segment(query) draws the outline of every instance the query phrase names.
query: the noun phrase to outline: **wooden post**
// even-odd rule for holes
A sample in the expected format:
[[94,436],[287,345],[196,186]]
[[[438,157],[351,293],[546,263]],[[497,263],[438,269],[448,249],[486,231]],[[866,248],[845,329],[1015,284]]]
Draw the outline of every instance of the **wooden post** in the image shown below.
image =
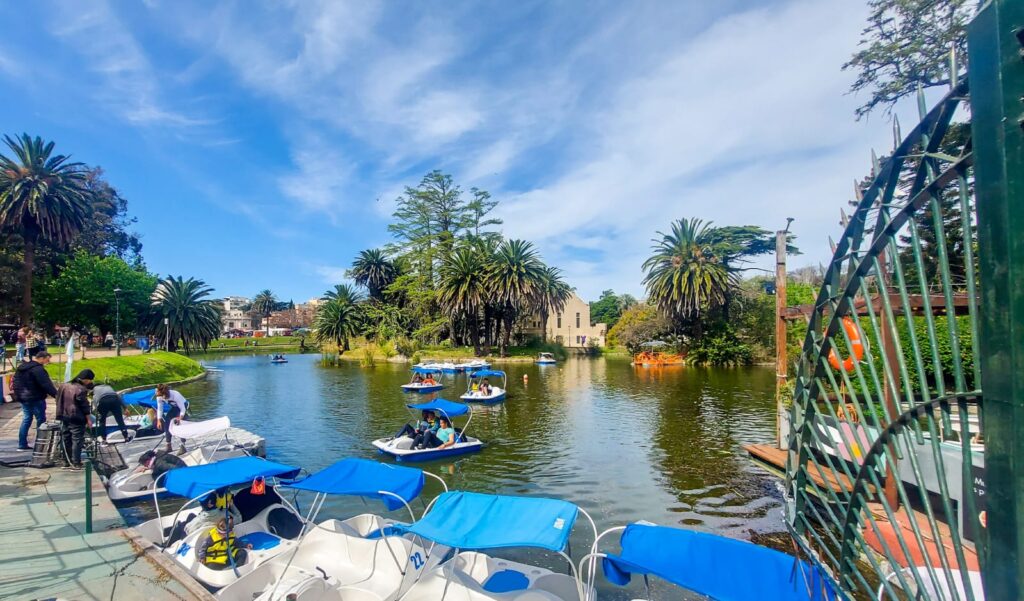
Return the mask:
[[[888,365],[888,373],[892,374],[893,381],[889,381],[888,376],[883,371],[883,401],[891,420],[896,419],[901,413],[897,401],[895,389],[900,386],[900,359],[897,353],[893,336],[891,331],[892,327],[884,309],[880,314],[880,332],[883,360]],[[888,504],[895,512],[900,506],[897,481],[900,477],[898,473],[894,473],[886,462],[884,489],[883,493]],[[880,272],[878,281],[879,297],[889,294],[890,280],[887,257],[888,250],[878,255],[878,260]],[[898,460],[898,452],[894,445],[889,445],[888,450],[892,464],[896,464]],[[866,302],[872,302],[870,298]],[[858,318],[854,313],[854,319]]]
[[785,410],[784,392],[787,382],[788,361],[787,356],[787,326],[785,318],[785,311],[787,304],[786,288],[787,280],[786,272],[787,230],[781,230],[776,232],[776,272],[775,276],[776,320],[775,334],[776,342],[776,392],[777,448],[785,448],[789,442],[782,439],[782,421]]

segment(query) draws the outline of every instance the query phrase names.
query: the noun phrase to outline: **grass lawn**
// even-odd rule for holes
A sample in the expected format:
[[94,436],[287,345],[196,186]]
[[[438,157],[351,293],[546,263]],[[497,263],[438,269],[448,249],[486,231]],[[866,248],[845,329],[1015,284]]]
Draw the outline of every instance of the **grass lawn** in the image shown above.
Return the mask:
[[[195,360],[175,353],[155,352],[150,354],[78,360],[73,361],[72,377],[86,367],[96,372],[96,383],[108,383],[118,390],[135,386],[184,380],[202,373],[202,367]],[[55,382],[63,381],[65,367],[63,363],[54,362],[47,366],[47,370]]]

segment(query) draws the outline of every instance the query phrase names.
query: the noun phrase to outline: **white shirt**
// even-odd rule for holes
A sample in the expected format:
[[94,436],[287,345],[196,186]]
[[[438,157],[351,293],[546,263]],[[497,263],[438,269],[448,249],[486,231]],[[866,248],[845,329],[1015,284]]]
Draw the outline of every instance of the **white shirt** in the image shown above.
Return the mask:
[[178,407],[181,416],[186,415],[186,399],[181,393],[175,390],[169,390],[168,395],[168,399],[157,398],[157,415],[162,417],[164,414],[164,407],[165,403],[171,403]]

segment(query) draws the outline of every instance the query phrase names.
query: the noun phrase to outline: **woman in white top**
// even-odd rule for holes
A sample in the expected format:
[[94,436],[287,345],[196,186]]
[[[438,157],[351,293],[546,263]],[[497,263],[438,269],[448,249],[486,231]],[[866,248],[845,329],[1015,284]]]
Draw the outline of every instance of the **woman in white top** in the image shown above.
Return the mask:
[[[180,392],[173,390],[166,384],[159,384],[156,389],[157,409],[157,428],[164,432],[166,443],[166,450],[171,451],[171,442],[170,423],[172,420],[177,424],[186,413],[187,407],[187,402],[184,396]],[[164,413],[165,404],[167,407],[166,416]]]

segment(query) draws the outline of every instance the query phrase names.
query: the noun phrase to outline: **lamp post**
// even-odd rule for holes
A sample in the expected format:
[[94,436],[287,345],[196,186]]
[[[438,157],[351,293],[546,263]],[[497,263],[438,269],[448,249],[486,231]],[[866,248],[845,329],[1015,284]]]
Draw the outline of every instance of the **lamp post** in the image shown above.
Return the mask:
[[165,331],[166,331],[165,336],[165,351],[169,351],[169,318],[165,317],[164,319]]
[[115,295],[115,305],[116,309],[115,326],[115,342],[116,356],[121,356],[121,336],[120,329],[119,296],[122,291],[120,288],[115,288],[113,291]]

